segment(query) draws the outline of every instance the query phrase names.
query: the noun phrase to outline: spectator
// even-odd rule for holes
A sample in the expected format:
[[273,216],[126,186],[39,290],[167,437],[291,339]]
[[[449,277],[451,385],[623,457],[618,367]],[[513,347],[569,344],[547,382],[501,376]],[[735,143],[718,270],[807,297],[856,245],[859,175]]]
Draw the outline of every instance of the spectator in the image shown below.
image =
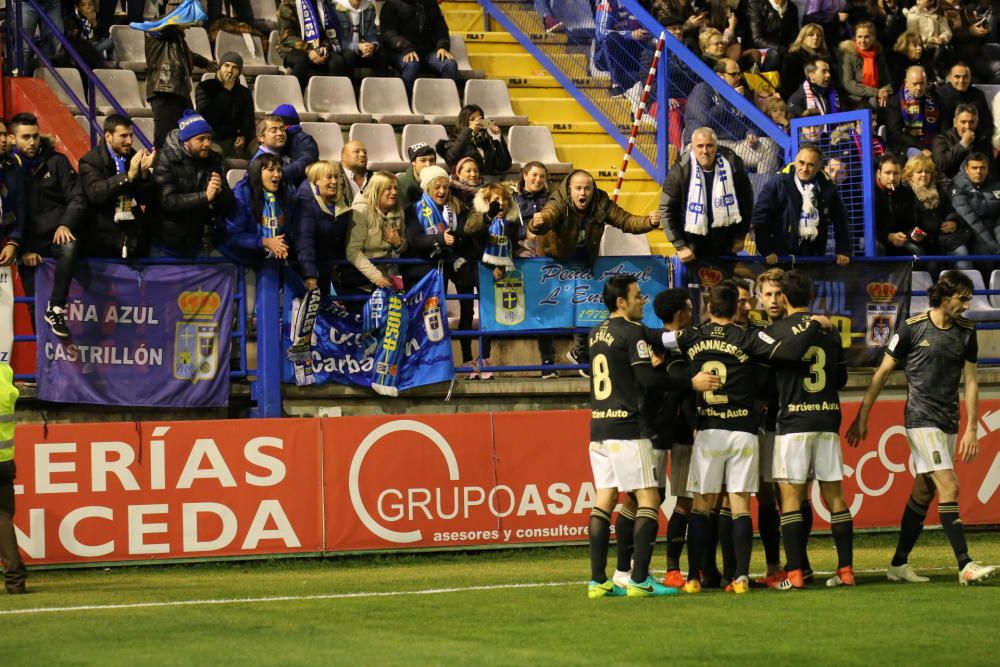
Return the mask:
[[[952,182],[951,199],[956,212],[962,219],[971,231],[968,249],[972,255],[993,255],[1000,254],[1000,236],[997,232],[1000,221],[1000,182],[990,181],[989,160],[983,153],[971,153]],[[977,263],[980,270],[986,269],[987,274],[992,268],[992,262],[982,266]]]
[[847,0],[844,9],[848,16],[847,20],[848,26],[854,26],[856,31],[859,22],[873,22],[875,32],[873,37],[879,44],[893,44],[896,40],[906,29],[906,19],[903,9],[898,0]]
[[924,46],[922,38],[914,32],[904,32],[897,40],[892,50],[887,54],[887,58],[891,79],[894,89],[898,89],[905,77],[907,69],[913,66],[922,66],[929,71],[933,71],[933,64],[930,53]]
[[977,109],[979,121],[976,131],[977,139],[991,141],[995,126],[990,106],[983,91],[976,87],[972,86],[972,71],[966,63],[956,63],[949,70],[947,82],[936,89],[936,93],[941,103],[941,127],[951,127],[958,106],[962,104],[971,104]]
[[898,95],[893,96],[885,106],[884,113],[888,143],[890,150],[903,154],[908,158],[921,152],[925,155],[931,156],[934,139],[940,131],[941,104],[937,97],[927,91],[927,78],[925,70],[919,66],[914,66],[908,70]]
[[926,249],[929,245],[927,232],[921,228],[915,214],[915,202],[912,190],[900,187],[902,167],[900,159],[895,154],[886,154],[879,157],[875,165],[876,174],[874,200],[877,253],[883,255],[915,255],[926,254]]
[[603,0],[597,4],[595,22],[596,26],[595,41],[594,65],[601,70],[609,72],[612,80],[611,96],[628,94],[634,103],[638,103],[644,78],[648,71],[655,48],[655,39],[618,0]]
[[120,5],[125,4],[127,13],[127,20],[131,23],[133,22],[138,23],[143,21],[146,2],[143,0],[125,0],[124,4],[121,0],[99,0],[97,21],[98,29],[98,36],[105,37],[109,35],[110,26],[115,23],[115,14]]
[[126,259],[134,259],[148,254],[148,231],[144,210],[152,204],[155,194],[151,171],[154,155],[143,148],[133,150],[133,122],[128,118],[112,113],[104,121],[104,138],[79,160],[79,177],[83,193],[89,203],[83,251],[86,256]]
[[22,254],[24,289],[29,296],[35,296],[35,269],[45,256],[56,260],[52,289],[44,317],[54,336],[68,338],[70,333],[65,321],[66,302],[79,251],[77,235],[81,233],[85,222],[86,202],[75,172],[66,156],[56,151],[50,139],[40,135],[37,117],[29,113],[19,113],[12,118],[9,127],[24,174],[25,218]]
[[266,259],[274,259],[283,263],[289,256],[290,237],[288,230],[294,217],[295,191],[283,178],[281,157],[277,155],[266,153],[254,158],[249,164],[246,177],[239,182],[233,191],[234,205],[230,208],[217,240],[218,250],[235,262],[256,266]]
[[780,71],[782,59],[789,45],[795,40],[799,30],[799,19],[797,6],[788,0],[749,0],[748,14],[749,32],[749,42],[746,46],[760,51],[760,66],[763,71]]
[[451,188],[453,197],[460,203],[466,212],[472,209],[474,196],[485,184],[479,170],[478,164],[472,157],[464,157],[456,164],[451,176]]
[[292,228],[297,269],[305,282],[307,289],[319,288],[322,294],[329,295],[331,282],[339,285],[340,266],[336,265],[336,261],[346,259],[346,244],[352,216],[352,209],[337,199],[341,170],[340,165],[332,161],[319,161],[306,168],[307,179],[298,188],[295,206],[295,223]]
[[837,264],[846,264],[850,262],[851,249],[846,211],[835,186],[820,173],[823,159],[821,151],[813,145],[804,145],[799,148],[792,171],[777,174],[768,181],[758,195],[752,215],[752,225],[759,253],[766,258],[766,263],[773,266],[781,255],[822,256],[826,254],[828,229],[831,224],[834,229]]
[[338,40],[342,46],[342,55],[356,91],[360,90],[361,83],[367,76],[396,76],[380,48],[379,30],[376,21],[376,9],[372,0],[337,0],[336,11]]
[[936,136],[933,142],[933,161],[938,171],[943,183],[948,183],[955,177],[964,161],[973,152],[989,155],[991,148],[990,142],[979,138],[977,132],[979,116],[975,106],[962,104],[957,109],[952,122],[952,127]]
[[915,4],[907,12],[907,32],[915,32],[920,36],[924,49],[927,53],[932,63],[934,76],[944,79],[944,63],[951,53],[950,43],[952,38],[952,33],[947,19],[944,15],[937,0],[916,0]]
[[[942,190],[938,184],[935,167],[932,160],[922,154],[909,159],[903,169],[902,180],[913,193],[915,202],[915,213],[919,229],[928,236],[925,245],[931,254],[944,254],[958,257],[968,255],[968,244],[971,237],[971,232],[953,207],[947,190]],[[973,269],[972,263],[961,261],[955,264],[957,269]],[[929,264],[927,268],[934,276],[941,267],[936,264]]]
[[[106,36],[102,38],[97,36],[97,9],[93,0],[78,0],[74,2],[63,2],[63,24],[66,28],[66,36],[71,46],[75,49],[86,65],[92,69],[100,68],[104,66],[107,54],[112,48],[112,40]],[[65,66],[77,68],[77,64],[73,59],[66,57]]]
[[806,110],[815,109],[821,114],[833,114],[844,110],[840,96],[833,83],[832,75],[829,63],[819,58],[815,58],[807,63],[804,70],[805,74],[805,80],[789,99],[788,104],[789,110],[794,117],[802,116]]
[[[227,5],[230,11],[229,16],[234,16],[237,21],[253,26],[255,23],[255,18],[250,0],[226,0],[225,4],[222,0],[198,0],[205,4],[208,18],[207,22],[210,26],[223,17],[223,4]],[[263,16],[257,18],[264,19],[269,17]],[[269,15],[274,17],[274,12]]]
[[437,77],[451,79],[458,82],[458,68],[454,58],[450,52],[451,44],[447,25],[436,0],[386,0],[382,7],[380,15],[381,43],[396,70],[400,72],[408,95],[412,95],[413,84],[420,74],[422,66],[434,73]]
[[189,109],[178,123],[178,128],[169,133],[158,156],[153,173],[158,192],[158,215],[153,218],[152,235],[153,256],[190,257],[207,256],[206,231],[213,231],[220,226],[233,201],[233,195],[224,177],[221,157],[211,149],[212,129],[202,116]]
[[307,166],[319,160],[319,151],[317,143],[313,137],[302,129],[297,111],[291,104],[282,104],[274,109],[273,114],[281,119],[285,126],[286,142],[282,151],[283,159],[283,171],[287,182],[293,187],[297,187],[305,178],[305,170]]
[[981,0],[978,4],[974,1],[960,5],[958,25],[952,24],[954,35],[952,43],[955,49],[954,57],[956,62],[971,63],[974,79],[977,83],[994,84],[1000,83],[1000,47],[992,37],[994,26],[993,7],[988,0]]
[[786,133],[790,132],[789,110],[787,105],[779,96],[775,95],[764,101],[761,109],[768,117]]
[[[849,16],[845,9],[845,0],[806,0],[803,10],[802,23],[804,29],[814,26],[820,30],[820,37],[823,47],[823,53],[813,53],[812,57],[819,55],[825,58],[829,58],[832,51],[836,49],[841,39]],[[800,30],[799,37],[803,34]]]
[[[806,79],[804,75],[806,64],[815,59],[821,59],[830,65],[835,62],[827,46],[824,36],[823,30],[819,25],[812,23],[803,26],[797,38],[790,46],[782,61],[779,92],[783,99],[788,100]],[[841,0],[833,0],[834,3]]]
[[403,174],[398,175],[399,195],[400,206],[405,211],[423,195],[419,184],[421,171],[426,167],[436,165],[436,149],[425,143],[421,142],[408,146],[407,153],[411,165]]
[[24,182],[24,173],[20,166],[16,157],[12,155],[13,143],[13,131],[8,132],[8,123],[0,117],[0,208],[0,260],[0,266],[9,266],[16,262],[18,250],[23,244],[26,210]]
[[885,106],[893,89],[891,75],[881,45],[875,42],[875,27],[870,21],[864,21],[855,25],[855,33],[853,41],[847,40],[840,44],[841,61],[840,72],[842,86],[849,96],[850,101],[855,105],[870,106]]
[[659,212],[668,239],[673,245],[680,260],[685,263],[725,255],[735,254],[742,250],[753,211],[753,189],[740,158],[728,148],[718,146],[714,131],[704,126],[693,131],[690,153],[669,171],[660,195]]
[[727,0],[707,0],[698,7],[699,15],[705,17],[705,26],[719,30],[722,34],[727,56],[736,59],[740,58],[741,50],[739,39],[741,27],[736,12]]
[[254,136],[254,106],[250,90],[240,82],[240,76],[244,65],[242,57],[234,52],[228,52],[221,57],[216,77],[200,82],[195,89],[196,109],[215,131],[214,140],[225,158],[244,160],[249,159],[249,145]]
[[[530,231],[538,235],[538,251],[540,256],[546,256],[561,261],[583,261],[592,266],[599,253],[600,243],[607,224],[632,234],[645,234],[660,226],[659,212],[655,211],[646,216],[630,214],[610,199],[606,192],[598,188],[592,175],[585,170],[574,170],[552,194],[540,214],[540,218],[529,223]],[[568,358],[575,364],[588,364],[586,336],[576,335],[575,346]]]
[[476,105],[467,105],[460,110],[455,127],[455,134],[453,138],[439,141],[436,148],[450,169],[454,169],[458,162],[467,157],[473,158],[479,167],[481,173],[490,176],[502,176],[511,166],[512,162],[508,147],[498,125],[493,121],[485,118],[482,108]]
[[556,34],[565,32],[565,23],[555,15],[552,0],[534,0],[533,4],[535,12],[541,17],[543,26],[546,33],[552,34]]
[[298,0],[281,0],[277,12],[278,39],[277,52],[282,58],[284,64],[298,80],[301,88],[305,89],[310,78],[315,75],[343,76],[348,74],[342,46],[337,35],[337,19],[322,8],[318,8],[316,19],[318,37],[308,41],[303,33],[302,19],[299,15]]
[[718,61],[726,55],[726,45],[722,32],[714,28],[706,28],[699,33],[698,42],[701,59],[708,65],[714,68]]
[[[351,265],[344,267],[339,285],[342,293],[358,295],[369,295],[377,288],[393,287],[392,278],[399,274],[396,264],[374,263],[370,260],[398,257],[407,247],[404,231],[403,212],[398,203],[398,187],[396,177],[389,172],[379,172],[372,175],[371,182],[363,194],[355,199],[352,206],[352,220],[350,225],[346,254]],[[359,312],[364,302],[354,302],[347,305],[352,312]]]
[[844,160],[835,156],[828,159],[824,168],[824,173],[829,179],[833,183],[839,187],[846,183],[850,175],[848,166],[845,164]]
[[[35,41],[44,56],[51,61],[63,50],[51,29],[40,18],[32,4],[24,3],[21,8],[21,31],[35,39],[36,28],[40,37]],[[41,0],[37,3],[60,33],[64,32],[61,0]],[[23,76],[32,76],[35,68],[35,58],[31,49],[25,43],[23,47],[24,59],[24,69]],[[13,23],[14,15],[11,10],[7,12],[8,26]]]
[[146,97],[151,107],[154,121],[154,148],[158,150],[162,147],[168,134],[176,129],[183,114],[191,106],[192,79],[194,67],[200,67],[215,73],[217,68],[214,63],[191,51],[184,38],[185,25],[171,25],[154,32],[145,32],[145,54],[147,65],[145,84]]
[[338,181],[338,197],[350,208],[357,197],[365,190],[373,173],[367,168],[368,160],[366,147],[361,141],[353,140],[344,145],[341,155],[342,180]]

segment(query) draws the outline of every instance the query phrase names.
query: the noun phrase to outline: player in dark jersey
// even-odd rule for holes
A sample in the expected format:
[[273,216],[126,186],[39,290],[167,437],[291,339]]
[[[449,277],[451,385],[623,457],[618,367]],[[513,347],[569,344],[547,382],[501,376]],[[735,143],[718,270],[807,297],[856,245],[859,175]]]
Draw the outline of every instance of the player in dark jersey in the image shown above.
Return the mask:
[[[659,503],[652,446],[642,423],[640,401],[643,395],[657,388],[718,388],[722,381],[708,373],[675,376],[656,372],[653,367],[662,363],[662,357],[653,353],[646,339],[647,333],[641,322],[643,301],[638,282],[633,276],[614,276],[605,283],[603,299],[610,313],[609,318],[593,329],[588,337],[591,366],[591,428],[590,459],[596,487],[596,500],[589,523],[592,576],[588,591],[590,598],[626,595],[636,597],[676,594],[677,589],[664,586],[649,576],[648,570],[658,527]],[[633,533],[634,557],[627,592],[605,576],[610,530],[610,518],[620,490],[634,493],[637,503]]]
[[[800,508],[810,478],[816,479],[831,514],[830,522],[838,556],[838,572],[826,582],[828,586],[854,585],[853,558],[853,521],[842,492],[843,466],[839,433],[841,418],[839,391],[847,382],[847,369],[839,333],[831,328],[820,333],[798,363],[775,365],[779,407],[774,452],[773,478],[779,483],[782,501],[781,526],[787,558],[787,578],[778,585],[781,590],[802,589],[805,585],[803,556],[806,536]],[[792,270],[782,275],[780,286],[786,317],[773,324],[768,330],[773,339],[787,343],[805,334],[810,317],[809,309],[813,296],[813,282],[803,273]]]
[[[829,326],[828,320],[818,317],[806,324],[806,334],[786,343],[777,342],[761,330],[751,330],[734,322],[740,291],[730,280],[711,288],[709,303],[710,321],[684,330],[674,336],[664,334],[663,343],[668,348],[675,342],[690,360],[694,369],[718,374],[722,381],[722,388],[704,392],[697,397],[698,421],[688,487],[696,494],[689,524],[689,560],[700,563],[708,515],[724,482],[729,495],[733,516],[733,538],[737,560],[732,590],[739,595],[749,591],[749,566],[752,543],[752,524],[749,513],[749,495],[757,489],[759,473],[757,463],[760,414],[755,405],[757,377],[754,367],[755,361],[793,361],[801,358],[822,325]],[[690,573],[684,590],[691,593],[701,592],[696,570]]]
[[974,324],[962,316],[972,299],[973,283],[961,272],[952,270],[943,273],[929,291],[931,309],[902,322],[890,341],[881,365],[873,375],[858,415],[848,431],[848,440],[853,447],[866,438],[869,413],[889,374],[899,364],[904,364],[907,383],[905,418],[906,432],[917,473],[911,495],[904,510],[896,551],[887,572],[890,581],[925,582],[929,580],[916,574],[908,562],[908,557],[920,534],[929,505],[937,494],[941,523],[955,554],[959,569],[959,582],[963,585],[983,580],[994,572],[995,567],[979,565],[970,558],[958,506],[959,486],[953,465],[959,422],[958,390],[963,372],[967,424],[956,453],[963,462],[971,462],[977,454],[978,392],[977,370],[978,343]]

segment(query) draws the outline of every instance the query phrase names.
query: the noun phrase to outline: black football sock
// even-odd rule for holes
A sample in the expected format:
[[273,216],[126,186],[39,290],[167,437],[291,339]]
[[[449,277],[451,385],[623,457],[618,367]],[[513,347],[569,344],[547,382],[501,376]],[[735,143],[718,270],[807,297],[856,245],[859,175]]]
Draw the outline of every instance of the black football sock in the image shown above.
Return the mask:
[[786,569],[789,571],[802,569],[802,556],[803,552],[802,543],[804,531],[802,516],[799,511],[784,511],[781,516],[781,532],[786,555]]
[[924,522],[929,506],[920,504],[910,496],[907,502],[901,521],[900,532],[895,553],[891,562],[891,566],[900,566],[907,563],[908,557],[914,546],[924,526]]
[[637,583],[642,583],[649,575],[649,567],[655,544],[659,515],[658,508],[640,507],[637,512],[634,524],[634,561],[631,578]]
[[750,562],[752,550],[753,536],[753,527],[750,513],[743,513],[732,517],[732,540],[735,552],[736,565],[733,579],[749,575]]
[[631,568],[631,562],[633,557],[635,524],[636,517],[632,510],[622,507],[619,512],[615,523],[617,570],[627,573]]
[[838,568],[848,567],[853,565],[853,519],[850,510],[846,509],[844,511],[831,513],[831,529],[838,556]]
[[764,550],[766,563],[769,567],[780,563],[780,518],[776,504],[772,503],[758,505],[758,526],[761,540]]
[[808,555],[808,544],[813,522],[813,512],[811,502],[807,499],[800,505],[800,511],[802,516],[803,528],[803,534],[801,546],[802,552],[801,558],[802,568],[804,572],[811,572],[812,570]]
[[701,553],[700,570],[707,576],[719,576],[719,571],[716,559],[716,554],[718,546],[719,532],[719,510],[713,509],[708,515],[708,521],[703,545]]
[[689,517],[688,528],[688,552],[689,564],[688,581],[699,581],[700,573],[707,533],[709,529],[709,515],[705,512],[694,510]]
[[680,570],[680,558],[684,548],[688,523],[688,516],[675,510],[672,514],[668,522],[666,540],[667,538],[667,571]]
[[734,543],[733,528],[733,517],[730,509],[724,508],[720,510],[718,528],[718,539],[721,547],[723,564],[722,577],[731,581],[735,577],[734,573],[737,567],[737,557]]
[[972,561],[968,554],[968,549],[964,531],[964,525],[960,517],[958,503],[954,502],[939,502],[938,509],[942,527],[954,551],[960,571],[968,563]]
[[594,507],[591,512],[588,528],[589,535],[590,557],[592,573],[591,579],[599,584],[607,581],[606,573],[607,557],[609,547],[610,529],[610,516],[600,508]]

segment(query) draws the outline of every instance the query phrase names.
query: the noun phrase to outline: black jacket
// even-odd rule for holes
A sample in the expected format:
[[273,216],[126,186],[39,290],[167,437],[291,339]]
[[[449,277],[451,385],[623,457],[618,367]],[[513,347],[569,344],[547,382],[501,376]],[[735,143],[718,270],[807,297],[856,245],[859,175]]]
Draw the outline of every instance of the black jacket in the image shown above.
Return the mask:
[[145,86],[146,98],[150,99],[157,94],[172,94],[189,99],[192,90],[191,79],[194,67],[207,67],[211,64],[202,56],[192,53],[184,40],[183,31],[169,27],[154,34],[145,33],[145,52],[147,67]]
[[414,50],[421,55],[434,52],[441,48],[450,50],[451,46],[448,27],[436,0],[386,0],[381,10],[380,16],[381,46],[391,53],[402,55]]
[[26,217],[26,206],[24,184],[24,173],[17,161],[9,156],[4,156],[0,161],[0,199],[2,197],[3,215],[0,219],[0,242],[3,246],[11,242],[19,246],[23,243],[24,230]]
[[87,205],[76,173],[66,157],[55,150],[48,138],[42,138],[36,163],[33,169],[23,157],[26,210],[24,237],[24,251],[32,251],[44,254],[52,243],[56,229],[60,226],[66,226],[79,239],[82,235]]
[[787,1],[784,16],[780,16],[767,0],[751,0],[748,11],[750,44],[748,46],[759,49],[774,49],[784,54],[790,44],[794,43],[799,31],[798,8],[791,0]]
[[485,131],[475,131],[470,128],[463,128],[453,139],[441,140],[436,145],[437,152],[444,158],[449,170],[453,170],[456,165],[465,157],[471,157],[476,160],[482,175],[495,176],[505,174],[512,164],[512,160],[507,145],[501,133],[499,139],[494,139]]
[[994,130],[994,121],[991,108],[983,91],[971,85],[965,92],[958,92],[949,82],[936,88],[936,93],[942,105],[941,124],[943,128],[952,128],[956,108],[961,104],[972,104],[978,111],[978,124],[976,132],[977,139],[980,139],[990,144]]
[[795,173],[781,173],[772,177],[761,190],[756,201],[751,222],[759,252],[763,256],[775,253],[779,255],[820,256],[826,255],[828,228],[832,223],[834,228],[836,253],[851,256],[850,235],[846,210],[834,184],[820,174],[812,181],[818,186],[817,205],[820,215],[817,238],[806,242],[799,237],[799,218],[802,206],[802,197],[795,183]]
[[[131,183],[127,182],[126,173],[118,174],[115,164],[109,153],[106,142],[102,139],[97,145],[82,157],[79,163],[79,177],[83,192],[89,203],[87,229],[83,240],[87,256],[121,258],[123,245],[127,247],[129,259],[146,253],[144,240],[148,233],[145,216],[141,208],[150,205],[154,196],[154,186],[151,174],[145,178],[139,177]],[[134,221],[115,222],[115,212],[118,200],[122,195],[134,198],[138,205],[133,209]],[[133,149],[126,158],[126,170],[135,152]]]
[[[213,151],[205,160],[193,158],[184,148],[179,139],[178,130],[171,130],[159,152],[154,171],[154,179],[158,190],[157,211],[151,231],[153,245],[177,256],[194,257],[202,252],[206,226],[213,230],[223,221],[228,209],[234,203],[233,195],[225,177],[225,172],[221,158]],[[207,200],[206,191],[212,172],[222,176],[222,190],[211,203]]]
[[296,220],[292,229],[294,240],[293,245],[298,269],[303,278],[318,278],[322,270],[330,270],[333,260],[343,260],[346,256],[347,235],[352,219],[352,211],[348,209],[337,216],[335,209],[332,215],[322,210],[314,195],[311,182],[305,181],[299,186],[296,195]]
[[923,136],[916,136],[906,131],[901,108],[901,101],[902,92],[894,92],[889,98],[888,102],[882,110],[882,116],[885,121],[888,147],[893,151],[903,155],[911,148],[919,150],[930,149],[933,144],[933,137],[945,129],[940,122],[941,103],[933,93],[925,93],[925,110],[932,102],[937,111],[937,117],[936,128],[932,123],[929,112],[925,114],[924,131]]
[[214,78],[199,83],[195,91],[196,109],[205,119],[212,128],[215,140],[225,140],[243,136],[248,143],[255,138],[254,117],[254,106],[250,91],[238,81],[232,90],[227,90],[218,79]]
[[888,234],[905,233],[910,241],[920,246],[929,245],[928,239],[918,242],[910,237],[912,231],[919,226],[916,214],[915,198],[912,190],[908,187],[897,187],[892,193],[875,183],[874,188],[875,219],[876,235],[877,241],[884,246],[888,254],[894,254],[897,249],[888,239]]
[[977,133],[971,147],[966,147],[961,144],[961,139],[956,129],[953,127],[935,136],[932,147],[933,159],[942,182],[950,182],[957,174],[961,166],[971,153],[980,152],[992,158],[992,147],[988,139],[981,139]]

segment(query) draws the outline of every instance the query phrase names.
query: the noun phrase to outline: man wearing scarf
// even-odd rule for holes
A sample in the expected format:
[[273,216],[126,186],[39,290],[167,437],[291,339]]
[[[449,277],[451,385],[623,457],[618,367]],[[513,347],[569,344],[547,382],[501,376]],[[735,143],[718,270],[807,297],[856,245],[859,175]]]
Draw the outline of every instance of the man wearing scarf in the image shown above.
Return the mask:
[[828,228],[832,224],[834,228],[837,264],[846,264],[850,261],[851,247],[846,210],[835,186],[824,176],[820,175],[823,158],[821,151],[815,145],[807,144],[800,147],[792,171],[776,174],[766,183],[759,194],[753,210],[751,224],[759,252],[770,266],[777,263],[779,256],[822,256],[826,254]]
[[77,237],[82,231],[86,209],[86,201],[74,171],[66,156],[56,151],[48,137],[41,137],[37,118],[29,113],[19,113],[11,119],[10,132],[14,137],[17,154],[24,171],[26,214],[22,262],[25,268],[22,275],[26,292],[34,296],[35,270],[44,257],[54,258],[56,262],[52,290],[44,316],[54,335],[67,339],[70,333],[65,321],[65,310],[68,293],[79,251]]
[[154,154],[141,147],[138,151],[133,148],[132,120],[113,113],[104,120],[104,136],[95,147],[81,158],[79,163],[80,183],[88,203],[88,226],[84,241],[84,251],[87,256],[123,259],[133,259],[147,254],[145,220],[142,206],[150,204],[154,196],[151,172]]
[[806,79],[799,88],[791,96],[788,101],[789,111],[793,117],[801,117],[806,110],[815,109],[822,115],[837,113],[844,110],[839,93],[833,84],[831,71],[829,63],[821,58],[814,58],[806,64],[804,70]]
[[673,244],[681,261],[687,263],[716,256],[733,254],[742,249],[753,209],[753,190],[742,161],[732,150],[719,146],[713,129],[702,127],[692,133],[691,152],[670,170],[660,195],[660,213],[668,240]]
[[343,76],[348,74],[342,46],[337,33],[337,21],[334,3],[326,0],[281,0],[277,13],[278,19],[278,40],[277,51],[283,58],[284,65],[292,70],[304,91],[310,77],[314,75]]
[[908,158],[921,153],[930,158],[934,139],[941,129],[940,123],[942,111],[941,104],[935,95],[927,91],[927,78],[924,68],[919,65],[908,68],[902,88],[898,94],[892,96],[885,108],[886,127],[890,149],[904,155]]

